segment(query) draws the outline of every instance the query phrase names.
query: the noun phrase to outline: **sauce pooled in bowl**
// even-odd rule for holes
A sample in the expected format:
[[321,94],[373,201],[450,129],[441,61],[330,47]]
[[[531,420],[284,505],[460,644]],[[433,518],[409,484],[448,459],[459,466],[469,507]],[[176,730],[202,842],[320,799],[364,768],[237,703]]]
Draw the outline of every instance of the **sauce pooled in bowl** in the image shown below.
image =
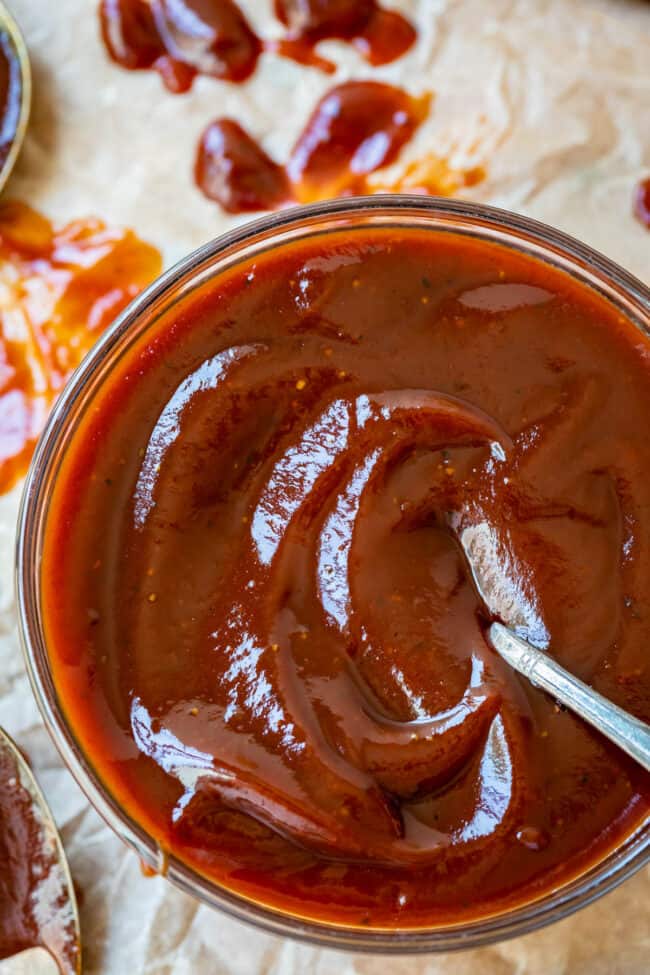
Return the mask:
[[503,247],[446,233],[370,228],[295,241],[235,266],[162,318],[113,370],[70,442],[49,508],[42,567],[43,608],[54,679],[68,722],[103,781],[131,815],[167,850],[222,885],[258,902],[318,920],[401,929],[470,919],[527,903],[599,861],[640,824],[650,809],[649,777],[599,735],[514,674],[485,643],[485,615],[457,540],[468,531],[499,566],[501,600],[521,632],[601,693],[646,721],[650,718],[647,591],[650,569],[649,341],[615,308],[559,271]]

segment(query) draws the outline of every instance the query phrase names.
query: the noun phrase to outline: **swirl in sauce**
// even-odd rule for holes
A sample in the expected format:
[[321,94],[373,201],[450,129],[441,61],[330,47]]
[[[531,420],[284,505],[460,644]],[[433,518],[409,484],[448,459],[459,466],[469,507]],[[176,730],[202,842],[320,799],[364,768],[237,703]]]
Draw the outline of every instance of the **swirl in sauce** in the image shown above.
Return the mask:
[[374,229],[294,243],[233,270],[166,321],[120,368],[71,446],[51,503],[44,555],[44,606],[55,679],[71,723],[100,774],[130,812],[168,849],[227,887],[302,916],[397,928],[473,916],[531,899],[599,859],[648,814],[648,779],[627,758],[508,669],[484,642],[485,616],[458,543],[477,544],[495,569],[500,604],[519,630],[603,693],[646,720],[650,715],[646,595],[650,566],[650,445],[645,434],[650,401],[647,340],[609,306],[557,272],[498,247],[452,236]]

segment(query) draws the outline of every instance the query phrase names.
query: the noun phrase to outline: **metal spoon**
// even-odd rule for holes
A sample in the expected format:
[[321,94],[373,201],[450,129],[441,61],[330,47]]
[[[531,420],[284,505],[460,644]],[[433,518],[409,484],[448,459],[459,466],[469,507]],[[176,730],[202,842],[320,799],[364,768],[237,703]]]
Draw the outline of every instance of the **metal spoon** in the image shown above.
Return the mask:
[[[0,762],[9,773],[4,781],[0,780],[0,790],[16,789],[18,803],[30,802],[29,813],[33,819],[33,836],[30,829],[30,850],[25,850],[25,858],[30,858],[30,867],[40,872],[37,879],[31,874],[31,891],[29,907],[42,945],[56,962],[61,975],[79,975],[81,970],[80,930],[76,899],[66,856],[54,821],[45,799],[28,765],[15,744],[4,731],[0,728]],[[42,949],[31,956],[30,973],[39,971],[32,962],[42,953]],[[31,954],[25,951],[11,960],[16,966],[21,956]],[[4,964],[0,960],[0,974]]]
[[500,559],[494,534],[486,523],[461,530],[458,539],[469,564],[478,594],[491,614],[507,621],[509,627],[500,622],[493,622],[488,630],[488,637],[494,648],[507,663],[538,687],[544,690],[569,709],[581,717],[623,750],[650,772],[650,726],[617,706],[571,674],[552,658],[513,631],[513,626],[526,632],[530,630],[530,620],[522,609],[520,595],[516,585],[508,578]]
[[18,25],[6,6],[0,1],[0,55],[9,63],[7,103],[0,119],[0,146],[4,144],[8,146],[3,159],[0,153],[0,191],[2,190],[16,162],[27,128],[31,102],[32,80],[28,52]]
[[501,623],[495,622],[489,627],[488,636],[494,648],[514,669],[530,680],[533,685],[541,688],[594,727],[633,758],[648,771],[650,771],[650,726],[629,714],[568,672],[552,658],[527,642]]

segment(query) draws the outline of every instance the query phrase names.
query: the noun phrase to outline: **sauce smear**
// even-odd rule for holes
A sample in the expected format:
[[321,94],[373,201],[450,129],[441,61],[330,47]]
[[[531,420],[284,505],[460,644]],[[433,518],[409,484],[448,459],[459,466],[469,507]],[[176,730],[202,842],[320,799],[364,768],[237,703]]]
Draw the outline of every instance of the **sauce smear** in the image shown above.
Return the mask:
[[223,209],[232,214],[278,208],[293,200],[293,192],[284,168],[273,160],[252,137],[236,121],[229,119],[219,119],[208,126],[199,143],[195,165],[195,181],[206,197],[221,204]]
[[124,68],[131,70],[153,69],[158,71],[168,89],[175,94],[187,91],[198,74],[240,83],[253,73],[263,46],[285,57],[332,73],[336,65],[315,53],[315,47],[321,40],[334,38],[351,42],[372,65],[379,65],[395,60],[412,47],[417,35],[412,25],[400,14],[385,10],[372,0],[276,0],[276,15],[289,29],[288,36],[280,41],[262,44],[234,0],[101,0],[99,10],[102,38],[110,57]]
[[99,9],[102,38],[111,58],[123,67],[131,70],[154,69],[159,72],[167,88],[174,93],[187,92],[198,74],[235,82],[245,81],[255,69],[262,46],[237,4],[231,0],[101,0]]
[[646,228],[650,229],[650,177],[639,183],[635,191],[634,204],[634,213],[637,218]]
[[429,112],[430,95],[416,97],[399,88],[381,82],[346,82],[334,88],[321,99],[296,142],[286,166],[282,167],[270,158],[244,129],[231,119],[221,119],[213,122],[205,131],[199,145],[195,167],[195,178],[202,192],[231,213],[274,208],[290,202],[308,202],[344,195],[362,194],[371,191],[367,176],[394,161]]
[[111,229],[97,219],[80,220],[58,228],[23,203],[7,203],[0,206],[0,492],[5,492],[25,473],[37,439],[52,404],[75,367],[114,317],[162,270],[158,250],[138,239],[133,232]]
[[646,721],[650,719],[648,583],[650,579],[650,375],[649,340],[602,297],[551,267],[496,245],[449,232],[370,227],[324,232],[259,252],[176,304],[124,358],[85,412],[62,460],[48,511],[42,565],[43,609],[53,677],[69,723],[104,784],[165,849],[232,891],[301,917],[388,929],[466,920],[527,903],[599,861],[650,814],[650,779],[634,762],[507,667],[484,639],[488,611],[481,605],[460,545],[480,549],[504,617],[595,689]]
[[330,39],[342,40],[352,43],[371,65],[381,65],[400,58],[415,42],[418,33],[408,20],[398,13],[386,10],[374,0],[275,0],[276,15],[288,29],[288,35],[273,47],[281,55],[330,73],[336,71],[336,64],[318,55],[315,50],[320,41]]

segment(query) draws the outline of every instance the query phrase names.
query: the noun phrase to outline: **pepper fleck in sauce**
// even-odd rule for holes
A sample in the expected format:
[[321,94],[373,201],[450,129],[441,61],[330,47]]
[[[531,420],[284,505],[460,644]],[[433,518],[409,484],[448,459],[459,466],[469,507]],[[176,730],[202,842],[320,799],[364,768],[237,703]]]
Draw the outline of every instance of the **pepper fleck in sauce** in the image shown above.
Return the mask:
[[485,643],[485,615],[458,544],[462,533],[480,540],[501,576],[501,593],[526,635],[599,691],[646,721],[650,718],[648,583],[650,579],[650,374],[648,340],[603,299],[551,268],[492,244],[446,234],[374,228],[292,242],[229,271],[156,325],[154,332],[131,352],[96,398],[69,446],[50,502],[42,565],[43,609],[55,683],[72,728],[107,786],[162,846],[210,878],[259,902],[315,919],[392,928],[471,918],[529,901],[590,867],[640,824],[650,809],[650,778],[620,751],[510,670]]
[[319,68],[329,73],[335,71],[336,67],[331,61],[320,56],[315,51],[316,46],[321,40],[336,39],[351,42],[371,65],[381,65],[395,60],[403,55],[415,42],[417,34],[410,22],[399,13],[383,9],[375,0],[275,0],[276,15],[288,29],[288,36],[274,46],[278,53],[301,63]]
[[158,250],[138,239],[132,231],[110,229],[97,219],[80,220],[58,228],[23,203],[8,203],[0,205],[0,493],[8,490],[24,474],[50,407],[71,373],[108,324],[162,268]]
[[[239,124],[230,119],[219,119],[207,127],[200,142],[195,163],[195,180],[204,194],[232,213],[275,208],[294,202],[308,202],[339,196],[371,192],[375,189],[368,181],[368,175],[391,164],[428,114],[431,95],[414,96],[397,87],[377,82],[346,82],[332,89],[320,100],[295,144],[285,167],[272,160]],[[426,191],[445,189],[439,170],[431,170]]]

